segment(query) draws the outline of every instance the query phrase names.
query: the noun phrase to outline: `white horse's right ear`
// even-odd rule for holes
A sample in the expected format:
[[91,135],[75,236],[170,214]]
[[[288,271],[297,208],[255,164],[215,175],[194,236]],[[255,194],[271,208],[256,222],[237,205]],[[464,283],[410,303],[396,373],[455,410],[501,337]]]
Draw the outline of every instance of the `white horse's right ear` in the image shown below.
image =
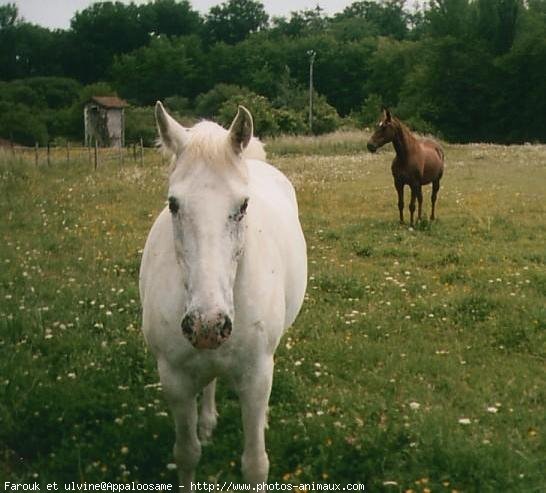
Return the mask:
[[155,108],[155,114],[156,122],[159,134],[160,142],[163,148],[171,152],[177,156],[181,154],[185,146],[187,130],[166,112],[161,102],[157,101]]
[[234,151],[238,156],[247,147],[253,135],[253,122],[251,113],[243,106],[239,104],[237,113],[230,127],[229,132],[230,141]]

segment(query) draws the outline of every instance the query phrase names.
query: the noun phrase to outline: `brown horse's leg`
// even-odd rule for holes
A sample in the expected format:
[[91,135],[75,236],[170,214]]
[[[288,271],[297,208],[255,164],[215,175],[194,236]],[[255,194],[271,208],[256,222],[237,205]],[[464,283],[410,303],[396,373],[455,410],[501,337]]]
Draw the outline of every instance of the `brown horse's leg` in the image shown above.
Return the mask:
[[431,197],[432,207],[430,219],[431,221],[435,219],[435,205],[437,197],[438,192],[440,188],[440,179],[436,179],[438,180],[433,181],[432,188],[432,193]]
[[416,192],[416,188],[412,186],[410,186],[411,192],[411,198],[409,207],[410,213],[410,226],[414,226],[414,217],[416,197],[417,196]]
[[422,188],[419,184],[416,188],[416,194],[418,205],[418,209],[417,220],[421,222],[422,216],[422,201],[423,203]]
[[398,198],[398,205],[400,221],[400,225],[404,223],[403,213],[404,205],[404,185],[403,181],[398,180],[395,178],[394,182],[396,190],[397,190]]

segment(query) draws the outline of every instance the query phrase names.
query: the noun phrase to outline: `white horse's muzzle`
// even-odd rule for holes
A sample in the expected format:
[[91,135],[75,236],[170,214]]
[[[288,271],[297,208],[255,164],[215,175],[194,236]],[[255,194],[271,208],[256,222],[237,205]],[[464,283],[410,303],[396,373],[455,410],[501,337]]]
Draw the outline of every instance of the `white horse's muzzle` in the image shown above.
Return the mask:
[[181,323],[182,332],[196,349],[216,349],[230,336],[232,329],[232,322],[229,316],[222,312],[217,312],[205,315],[197,310],[194,310],[187,313],[184,317]]

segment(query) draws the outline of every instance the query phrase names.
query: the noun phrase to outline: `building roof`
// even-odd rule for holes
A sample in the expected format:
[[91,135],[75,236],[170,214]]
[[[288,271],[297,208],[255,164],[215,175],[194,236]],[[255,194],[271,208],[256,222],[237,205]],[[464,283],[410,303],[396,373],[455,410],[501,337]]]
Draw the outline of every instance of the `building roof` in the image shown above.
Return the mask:
[[113,96],[94,96],[90,99],[94,102],[106,108],[123,108],[129,106],[127,102],[119,97]]

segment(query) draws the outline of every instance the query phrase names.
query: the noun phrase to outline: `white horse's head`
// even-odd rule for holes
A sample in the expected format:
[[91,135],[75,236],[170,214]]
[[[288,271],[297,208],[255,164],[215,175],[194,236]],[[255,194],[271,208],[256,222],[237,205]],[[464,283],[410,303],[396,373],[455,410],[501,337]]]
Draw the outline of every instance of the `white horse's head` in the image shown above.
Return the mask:
[[184,272],[185,312],[181,321],[182,331],[194,347],[201,349],[216,349],[230,336],[234,314],[234,285],[238,262],[244,249],[246,216],[249,199],[247,169],[243,153],[252,140],[253,126],[251,114],[241,105],[228,131],[214,123],[205,121],[187,129],[174,120],[158,101],[155,113],[162,147],[174,155],[174,167],[169,180],[168,203],[172,219],[174,243],[177,260]]

